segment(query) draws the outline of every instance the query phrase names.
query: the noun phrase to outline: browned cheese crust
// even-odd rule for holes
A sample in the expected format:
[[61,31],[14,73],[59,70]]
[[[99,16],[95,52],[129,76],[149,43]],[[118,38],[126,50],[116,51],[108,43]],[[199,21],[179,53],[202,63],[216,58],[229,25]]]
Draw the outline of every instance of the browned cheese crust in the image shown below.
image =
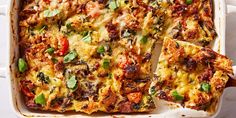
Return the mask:
[[[21,2],[21,8],[19,14],[19,38],[20,52],[18,82],[25,99],[25,103],[28,108],[49,111],[57,111],[59,112],[72,111],[84,112],[90,114],[94,112],[101,111],[110,113],[117,112],[125,113],[140,112],[151,112],[155,107],[152,97],[148,92],[151,81],[151,62],[152,52],[156,42],[162,42],[165,37],[173,38],[190,42],[203,46],[208,46],[211,41],[216,37],[213,20],[211,0],[191,0],[192,2],[187,4],[185,0],[25,0]],[[198,72],[202,74],[201,82],[211,82],[213,88],[209,94],[214,91],[221,93],[228,78],[224,71],[231,72],[228,65],[222,65],[218,59],[225,58],[206,49],[198,52],[205,53],[206,57],[196,56],[196,61],[202,62],[202,66],[207,67],[206,70],[201,68]],[[202,98],[198,98],[199,104],[195,105],[193,101],[185,106],[201,108],[198,106],[207,103],[211,100],[216,100],[217,97],[204,93]],[[167,65],[170,65],[181,57],[185,48],[180,46],[179,50],[174,48],[170,50],[176,51],[172,58],[166,58]],[[179,65],[179,68],[191,68],[187,73],[195,72],[195,64],[190,64],[184,65]],[[216,73],[226,79],[208,79],[215,76]],[[164,47],[168,48],[167,44],[172,40],[165,40]],[[167,79],[165,84],[172,83],[173,79]],[[162,86],[156,85],[156,89],[163,90]],[[185,61],[189,61],[189,57],[184,57]],[[209,66],[205,66],[204,64],[209,62]],[[162,55],[170,55],[163,52]],[[167,72],[163,70],[163,75]],[[166,60],[163,56],[161,59]],[[204,74],[205,71],[210,73]],[[164,77],[163,81],[168,78]],[[204,99],[207,95],[207,100]],[[203,61],[207,58],[206,62]],[[211,56],[214,54],[211,60]],[[195,98],[190,99],[195,100]]]
[[154,95],[161,99],[169,101],[178,103],[185,107],[198,110],[204,110],[212,113],[216,110],[218,101],[229,78],[227,74],[232,74],[232,61],[226,57],[215,52],[208,48],[204,48],[190,43],[166,38],[164,42],[156,71],[154,75],[154,78],[150,88],[150,92]]

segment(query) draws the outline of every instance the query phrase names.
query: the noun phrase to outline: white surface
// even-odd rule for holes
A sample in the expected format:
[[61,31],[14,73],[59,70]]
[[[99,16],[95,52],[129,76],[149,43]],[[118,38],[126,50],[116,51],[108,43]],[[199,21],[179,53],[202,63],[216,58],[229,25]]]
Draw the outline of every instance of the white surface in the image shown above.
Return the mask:
[[[236,62],[236,15],[236,7],[230,6],[227,7],[229,8],[228,10],[229,14],[227,16],[226,43],[226,55],[228,56]],[[0,117],[3,118],[14,118],[16,117],[14,113],[11,109],[9,98],[9,94],[8,92],[10,88],[9,87],[9,80],[7,80],[4,78],[0,78],[0,91],[1,95],[0,100]],[[7,32],[5,31],[7,25],[6,22],[6,18],[2,16],[0,16],[0,63],[0,67],[5,66],[6,58],[5,53],[7,50],[5,44],[6,46],[6,40],[8,40],[6,37]],[[235,118],[236,114],[235,110],[236,108],[236,101],[233,101],[233,100],[226,103],[223,103],[223,105],[220,114],[216,117],[223,118]],[[225,95],[228,96],[228,95],[233,96],[236,100],[236,92],[232,93],[225,92]],[[6,4],[9,1],[7,0],[0,0],[0,5]],[[232,3],[236,5],[236,0],[226,0],[229,1],[230,1],[231,5]],[[229,97],[225,97],[226,100]]]
[[[8,92],[10,88],[9,87],[9,81],[4,78],[0,78],[0,95],[1,93],[0,102],[0,117],[3,118],[15,118],[15,114],[14,113],[11,109],[9,98],[9,92]],[[6,29],[5,31],[7,24],[4,22],[6,22],[6,18],[2,16],[0,16],[0,56],[0,67],[6,66],[5,61],[6,63],[6,59],[5,52],[7,51],[6,46],[6,40],[9,40],[6,37],[7,31],[6,33]],[[7,3],[9,1],[5,0],[0,0],[0,5],[3,5]]]

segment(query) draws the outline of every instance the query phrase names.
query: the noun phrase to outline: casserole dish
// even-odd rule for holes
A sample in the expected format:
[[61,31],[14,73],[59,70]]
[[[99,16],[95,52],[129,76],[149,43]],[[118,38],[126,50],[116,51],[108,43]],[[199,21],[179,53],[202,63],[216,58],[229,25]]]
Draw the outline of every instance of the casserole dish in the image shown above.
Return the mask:
[[[7,74],[7,78],[11,80],[11,85],[12,105],[14,109],[18,116],[23,117],[62,117],[66,115],[66,116],[77,117],[83,117],[81,116],[87,117],[89,117],[80,113],[69,113],[61,114],[49,112],[45,112],[31,111],[29,110],[24,106],[21,94],[19,93],[19,89],[17,84],[15,80],[17,79],[16,76],[16,65],[15,67],[18,57],[18,30],[17,26],[18,22],[18,13],[17,15],[19,8],[19,1],[13,0],[8,4],[10,5],[8,13],[9,13],[8,19],[10,28],[9,26],[8,32],[10,33],[9,36],[8,47],[9,45],[8,52],[9,50],[8,61],[8,66],[6,70],[7,71],[6,76]],[[179,116],[179,117],[183,116],[200,117],[209,116],[206,112],[180,108],[176,109],[172,109],[172,106],[169,107],[166,103],[159,101],[158,102],[157,110],[149,114],[141,114],[123,115],[115,114],[115,116],[120,116],[131,117],[135,116],[140,117],[150,117],[148,116],[157,117],[174,117]],[[214,0],[214,20],[215,26],[218,36],[213,44],[213,49],[218,52],[225,55],[225,5],[224,1],[218,0]],[[102,114],[93,114],[93,116],[102,117],[108,117],[112,115]],[[4,69],[0,70],[4,72]],[[3,12],[4,14],[4,11],[0,11]]]

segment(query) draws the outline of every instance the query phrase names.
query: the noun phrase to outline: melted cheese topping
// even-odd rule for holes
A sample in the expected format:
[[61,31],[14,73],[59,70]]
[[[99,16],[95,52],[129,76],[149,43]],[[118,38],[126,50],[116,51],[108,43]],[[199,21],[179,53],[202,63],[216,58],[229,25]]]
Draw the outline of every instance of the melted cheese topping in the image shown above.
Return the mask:
[[[157,11],[148,10],[147,6],[141,7],[135,4],[143,4],[130,1],[119,0],[109,1],[95,1],[81,0],[77,1],[63,0],[39,0],[37,1],[24,1],[21,13],[21,19],[19,23],[20,29],[20,45],[22,52],[21,57],[27,61],[28,68],[26,72],[20,75],[20,83],[27,86],[21,88],[26,100],[26,104],[29,108],[62,112],[73,110],[90,114],[97,111],[130,113],[133,112],[147,112],[152,111],[155,107],[154,103],[147,91],[150,83],[151,64],[150,59],[152,50],[156,41],[155,37],[156,33],[155,26],[159,17],[164,14]],[[147,0],[145,4],[150,4]],[[40,95],[44,97],[36,98]],[[38,6],[36,8],[30,6]]]
[[[185,3],[185,0],[102,0],[95,1],[87,0],[28,0],[22,2],[19,25],[20,31],[20,55],[27,63],[27,70],[19,74],[19,83],[26,102],[26,106],[30,108],[62,112],[73,110],[90,114],[96,111],[129,113],[134,112],[148,112],[153,110],[155,106],[151,96],[147,92],[150,86],[151,80],[151,62],[152,52],[156,42],[161,42],[167,37],[186,41],[200,45],[207,46],[214,39],[216,34],[213,26],[211,0],[195,0],[190,4]],[[216,97],[209,97],[208,94],[201,94],[197,89],[199,85],[197,80],[198,76],[196,73],[186,72],[187,67],[177,63],[171,68],[173,63],[178,62],[180,57],[186,56],[185,53],[190,57],[194,56],[201,51],[199,47],[194,49],[195,45],[184,44],[183,48],[175,49],[176,45],[169,47],[164,41],[164,47],[170,48],[170,52],[161,55],[160,61],[158,66],[157,73],[163,78],[158,80],[168,85],[165,88],[173,87],[180,94],[183,95],[193,89],[189,101],[186,106],[194,107]],[[221,76],[226,79],[214,79],[211,84],[212,85],[228,81],[224,70],[230,71],[229,62],[221,63],[221,58],[217,58],[214,62],[214,67],[221,70]],[[204,66],[199,66],[196,72],[203,73]],[[202,95],[202,99],[191,97],[199,94]],[[195,102],[203,99],[206,100],[196,105]],[[168,89],[169,94],[173,91]],[[181,79],[171,79],[172,77]],[[193,68],[190,63],[190,68]]]
[[[150,90],[151,94],[157,96],[161,99],[174,102],[180,103],[185,107],[186,107],[198,110],[204,110],[212,113],[216,110],[218,101],[228,80],[228,74],[232,74],[232,61],[226,57],[221,55],[214,52],[210,49],[194,45],[187,42],[172,40],[174,39],[165,38],[164,42],[156,71],[154,75],[154,79],[151,85]],[[221,65],[217,64],[220,60]]]

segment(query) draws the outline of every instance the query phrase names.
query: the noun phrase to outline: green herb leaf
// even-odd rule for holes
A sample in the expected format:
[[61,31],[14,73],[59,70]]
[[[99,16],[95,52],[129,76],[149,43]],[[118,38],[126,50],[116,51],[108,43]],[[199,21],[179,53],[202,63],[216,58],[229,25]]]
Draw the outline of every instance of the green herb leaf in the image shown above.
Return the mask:
[[82,40],[86,43],[90,43],[92,39],[89,31],[87,34],[87,35],[82,38]]
[[20,58],[19,57],[18,64],[18,70],[21,72],[25,72],[27,69],[27,64],[24,59]]
[[44,82],[42,83],[48,84],[50,81],[49,77],[42,72],[40,72],[37,74],[37,78],[39,78],[39,81]]
[[97,50],[98,54],[99,52],[100,54],[105,52],[105,49],[103,45],[101,45]]
[[53,57],[52,59],[51,59],[54,64],[58,62],[58,60],[57,59]]
[[57,9],[53,9],[55,10],[46,10],[43,12],[43,16],[46,17],[51,17],[55,16],[61,12]]
[[156,87],[154,86],[152,86],[150,90],[151,94],[151,95],[155,95],[156,93]]
[[140,40],[140,41],[142,44],[146,44],[148,40],[147,41],[147,36],[143,36]]
[[179,48],[180,46],[178,42],[176,42],[176,48]]
[[90,33],[87,31],[83,31],[79,33],[84,37],[88,35]]
[[73,89],[71,90],[75,90],[77,87],[77,80],[75,75],[73,75],[67,80],[67,84],[66,82],[68,88]]
[[53,47],[51,47],[49,48],[44,52],[51,54],[50,55],[54,53],[55,49]]
[[118,7],[115,0],[111,0],[113,1],[110,1],[109,6],[110,9],[114,10],[118,8]]
[[48,26],[46,25],[44,25],[40,28],[39,33],[43,33],[44,30],[48,28]]
[[73,26],[71,26],[72,22],[68,22],[67,24],[66,22],[66,26],[69,30],[71,27]]
[[43,93],[41,93],[41,94],[37,96],[34,100],[36,104],[38,104],[45,105],[46,103],[45,97]]
[[109,69],[110,65],[110,60],[106,59],[105,60],[104,58],[102,67],[105,69]]
[[208,92],[206,93],[210,92],[211,86],[210,84],[206,83],[202,83],[201,86],[200,90],[203,91]]
[[182,26],[181,22],[179,22],[177,28],[180,29],[182,28]]
[[174,97],[176,101],[180,101],[184,99],[183,95],[182,97],[176,90],[172,92],[172,96]]
[[154,7],[152,8],[157,8],[158,6],[158,5],[157,1],[154,1],[150,3],[150,6]]
[[188,5],[192,4],[192,0],[186,0],[186,4]]
[[112,73],[108,73],[108,78],[111,79],[112,79],[113,76]]
[[76,51],[74,50],[70,52],[64,57],[64,63],[68,63],[75,59],[78,55]]

